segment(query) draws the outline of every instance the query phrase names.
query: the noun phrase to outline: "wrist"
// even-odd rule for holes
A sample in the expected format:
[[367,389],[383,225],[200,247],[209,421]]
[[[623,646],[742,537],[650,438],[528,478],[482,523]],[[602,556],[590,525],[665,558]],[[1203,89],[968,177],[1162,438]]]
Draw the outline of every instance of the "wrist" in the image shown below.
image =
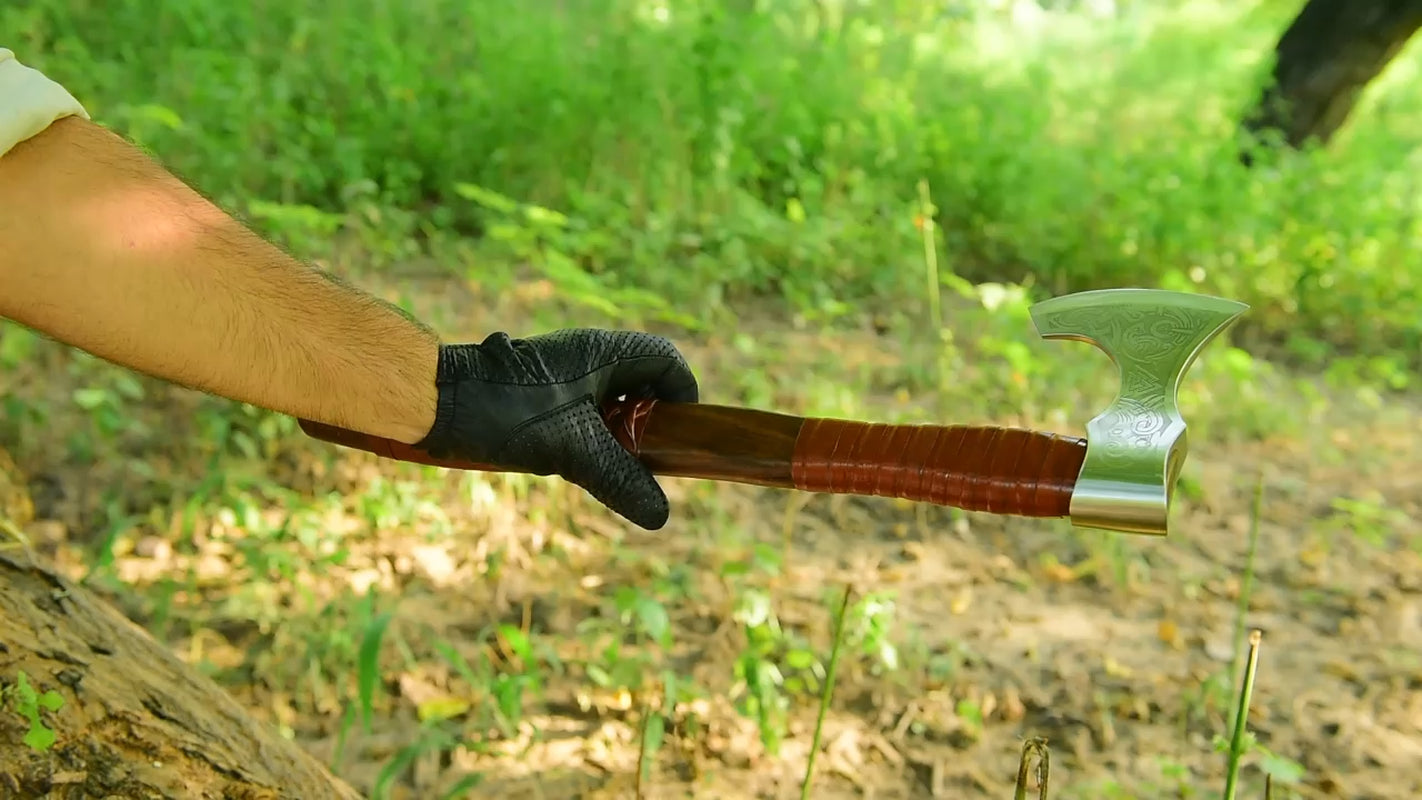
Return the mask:
[[413,371],[417,374],[416,384],[408,394],[412,402],[407,413],[401,415],[401,424],[389,436],[400,443],[413,445],[419,443],[432,435],[444,416],[439,411],[444,398],[438,380],[438,366],[443,345],[436,343],[419,356],[419,369]]
[[447,345],[442,343],[437,346],[434,362],[429,374],[430,402],[428,406],[428,420],[416,438],[408,442],[419,449],[444,451],[452,434],[453,423],[457,414],[457,405],[459,382],[457,378],[457,362],[468,356],[465,352],[472,345]]

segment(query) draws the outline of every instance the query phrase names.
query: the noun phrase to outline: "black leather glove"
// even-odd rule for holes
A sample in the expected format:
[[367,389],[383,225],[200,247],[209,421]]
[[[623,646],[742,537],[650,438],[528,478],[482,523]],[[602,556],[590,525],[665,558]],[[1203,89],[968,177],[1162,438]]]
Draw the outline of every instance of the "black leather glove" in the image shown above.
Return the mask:
[[669,502],[649,469],[617,442],[599,412],[604,400],[621,396],[652,397],[670,402],[697,402],[698,381],[675,346],[664,338],[645,333],[571,328],[521,340],[497,332],[478,344],[441,345],[437,372],[438,410],[429,435],[414,446],[436,457],[467,459],[516,471],[560,476],[588,491],[594,498],[628,520],[650,531],[663,527],[669,516]]

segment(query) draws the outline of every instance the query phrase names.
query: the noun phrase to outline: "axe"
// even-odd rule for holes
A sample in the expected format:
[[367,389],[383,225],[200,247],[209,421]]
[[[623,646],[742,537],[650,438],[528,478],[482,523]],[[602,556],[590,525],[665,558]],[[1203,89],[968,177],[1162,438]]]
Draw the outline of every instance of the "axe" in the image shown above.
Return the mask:
[[[1119,390],[1113,402],[1087,424],[1087,438],[989,425],[896,425],[797,416],[739,407],[625,398],[607,405],[603,415],[619,442],[658,475],[725,481],[813,492],[892,497],[1002,515],[1067,518],[1076,526],[1140,534],[1166,535],[1173,490],[1187,451],[1186,426],[1176,400],[1181,380],[1202,349],[1237,320],[1249,307],[1233,300],[1180,292],[1134,288],[1090,291],[1057,297],[1034,305],[1029,312],[1042,338],[1085,341],[1104,351],[1118,368]],[[487,464],[433,458],[403,443],[301,419],[301,429],[312,437],[394,459],[451,468],[493,471]]]

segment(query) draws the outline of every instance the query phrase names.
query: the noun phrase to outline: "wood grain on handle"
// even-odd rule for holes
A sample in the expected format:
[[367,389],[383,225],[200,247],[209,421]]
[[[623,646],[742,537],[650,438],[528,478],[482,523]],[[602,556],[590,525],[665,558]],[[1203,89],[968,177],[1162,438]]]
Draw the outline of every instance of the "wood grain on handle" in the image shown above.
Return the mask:
[[[815,492],[886,496],[999,514],[1038,517],[1068,517],[1072,492],[1087,450],[1084,438],[986,426],[890,425],[804,417],[721,405],[660,403],[654,400],[627,400],[610,405],[603,414],[616,439],[658,475],[726,481]],[[406,444],[301,419],[299,424],[308,435],[389,458],[458,469],[507,471],[487,464],[433,458]]]
[[449,468],[482,471],[504,471],[495,466],[464,460],[435,458],[409,445],[391,439],[375,436],[305,419],[298,419],[299,425],[308,436],[347,447],[368,451],[386,458]]

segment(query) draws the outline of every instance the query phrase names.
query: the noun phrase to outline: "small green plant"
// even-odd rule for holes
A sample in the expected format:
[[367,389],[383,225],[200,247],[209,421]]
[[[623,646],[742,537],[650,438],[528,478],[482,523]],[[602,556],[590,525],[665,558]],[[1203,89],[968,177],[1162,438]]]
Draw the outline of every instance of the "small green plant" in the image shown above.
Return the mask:
[[[363,726],[369,733],[373,711],[373,699],[376,687],[380,679],[379,657],[381,644],[387,628],[393,617],[391,611],[384,611],[377,614],[371,613],[372,610],[368,604],[365,609],[368,620],[362,633],[357,658],[357,675],[359,707]],[[364,597],[373,602],[374,594],[372,590]]]
[[57,738],[55,731],[48,727],[42,719],[42,711],[56,712],[64,706],[64,698],[56,691],[51,689],[41,693],[34,688],[27,673],[22,670],[17,673],[15,684],[3,688],[3,695],[10,706],[12,711],[25,719],[29,727],[22,739],[24,744],[34,750],[42,752],[48,750],[55,742]]
[[[374,779],[370,795],[373,800],[388,800],[401,795],[392,791],[393,784],[415,765],[417,760],[428,753],[442,753],[473,744],[465,735],[451,728],[441,716],[421,720],[417,733],[393,755],[381,768]],[[469,792],[483,784],[484,775],[480,773],[466,773],[449,788],[439,795],[439,800],[454,800],[467,797]]]
[[1191,770],[1185,764],[1169,759],[1160,759],[1159,767],[1163,783],[1162,788],[1181,800],[1189,800],[1198,794],[1192,782]]
[[1277,780],[1286,784],[1295,784],[1303,778],[1304,770],[1301,764],[1271,751],[1260,743],[1248,729],[1248,714],[1257,668],[1262,632],[1255,630],[1249,633],[1249,649],[1244,669],[1232,732],[1230,738],[1216,737],[1214,741],[1215,750],[1227,754],[1226,782],[1222,796],[1223,800],[1235,800],[1238,789],[1240,768],[1246,755],[1257,752],[1261,757],[1260,766],[1266,776],[1266,794],[1272,791],[1273,782]]
[[964,732],[970,739],[975,740],[980,739],[984,732],[984,719],[981,705],[974,700],[964,697],[957,700],[954,705],[954,712],[958,719],[962,723]]
[[852,593],[852,586],[845,585],[841,600],[833,615],[832,644],[826,678],[819,702],[815,726],[804,776],[801,783],[801,800],[808,800],[813,781],[815,761],[821,748],[824,722],[831,703],[846,623],[847,610]]
[[785,677],[777,657],[784,639],[783,630],[774,614],[771,596],[762,590],[746,589],[739,597],[735,617],[745,634],[745,646],[736,661],[734,675],[741,688],[738,704],[743,712],[757,723],[762,743],[770,754],[777,755],[784,735],[790,701],[785,691]]
[[78,354],[71,363],[71,368],[83,377],[85,385],[72,391],[72,402],[84,412],[90,423],[89,430],[70,438],[70,451],[76,458],[91,462],[106,454],[115,447],[120,436],[126,434],[144,433],[143,422],[135,422],[129,408],[130,404],[143,400],[145,396],[144,385],[135,373],[106,364],[87,354]]
[[[437,641],[434,646],[438,654],[466,684],[464,691],[469,699],[467,705],[477,729],[495,729],[506,738],[514,736],[520,723],[524,720],[524,708],[528,695],[539,693],[546,677],[557,674],[559,663],[546,652],[537,654],[532,640],[518,628],[504,624],[485,629],[477,639],[479,656],[472,665],[458,649],[445,641]],[[459,702],[461,708],[467,704]]]
[[1350,534],[1359,540],[1373,547],[1384,547],[1389,545],[1394,533],[1408,518],[1405,512],[1391,507],[1379,496],[1367,497],[1336,497],[1330,503],[1334,516],[1325,523],[1327,529],[1339,533]]
[[874,668],[893,672],[900,666],[899,652],[890,634],[895,612],[895,605],[891,593],[886,591],[869,592],[852,606],[842,624],[848,626],[845,636],[847,644],[858,649],[864,655],[874,659]]

